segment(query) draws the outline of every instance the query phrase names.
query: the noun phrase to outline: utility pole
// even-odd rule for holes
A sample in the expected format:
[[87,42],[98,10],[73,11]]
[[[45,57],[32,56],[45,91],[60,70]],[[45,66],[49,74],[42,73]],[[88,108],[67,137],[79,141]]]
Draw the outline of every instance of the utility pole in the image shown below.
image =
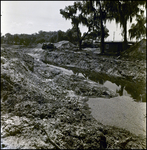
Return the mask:
[[113,32],[113,42],[115,39],[115,32]]

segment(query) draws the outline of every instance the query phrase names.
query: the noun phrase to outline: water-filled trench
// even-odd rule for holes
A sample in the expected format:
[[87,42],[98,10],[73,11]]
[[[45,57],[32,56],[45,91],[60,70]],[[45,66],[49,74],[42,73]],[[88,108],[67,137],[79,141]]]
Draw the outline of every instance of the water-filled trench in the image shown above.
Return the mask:
[[134,82],[123,78],[117,77],[111,77],[106,74],[102,73],[99,73],[87,71],[82,70],[82,71],[76,68],[74,68],[68,67],[69,70],[72,70],[73,73],[77,75],[85,77],[87,79],[89,79],[110,89],[117,93],[118,93],[119,96],[126,96],[130,97],[134,99],[134,101],[139,102],[146,102],[146,83],[140,82]]
[[[60,67],[55,65],[54,63],[50,62],[49,65],[54,65],[52,66],[61,69],[65,72],[68,72],[70,74],[75,74],[79,76],[83,76],[85,78],[93,81],[99,84],[103,85],[108,88],[112,90],[117,93],[118,93],[119,96],[126,96],[130,97],[134,99],[134,101],[139,102],[146,102],[146,83],[144,82],[135,82],[128,79],[124,79],[124,78],[110,76],[104,73],[99,73],[95,72],[87,71],[77,68],[69,66],[60,66]],[[31,53],[27,53],[30,55],[38,59],[39,55],[37,53],[35,57],[33,52],[31,55],[32,51]]]

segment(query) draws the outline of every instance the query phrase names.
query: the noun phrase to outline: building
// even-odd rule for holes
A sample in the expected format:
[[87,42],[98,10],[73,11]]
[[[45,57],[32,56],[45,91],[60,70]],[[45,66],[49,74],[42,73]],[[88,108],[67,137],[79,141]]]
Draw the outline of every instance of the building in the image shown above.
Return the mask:
[[[117,54],[123,51],[123,41],[114,41],[116,42],[111,41],[107,41],[105,42],[104,43],[104,49],[105,53],[116,53]],[[129,47],[135,44],[135,42],[134,42],[128,42],[128,48],[131,48]],[[100,42],[98,42],[97,45],[98,48],[100,48]],[[94,47],[96,47],[95,44]]]
[[[112,52],[116,53],[124,51],[123,50],[123,42],[119,41],[121,42],[114,42],[110,41],[112,42],[106,42],[104,43],[105,51],[106,52]],[[129,49],[131,45],[135,44],[135,42],[128,42],[128,47]]]

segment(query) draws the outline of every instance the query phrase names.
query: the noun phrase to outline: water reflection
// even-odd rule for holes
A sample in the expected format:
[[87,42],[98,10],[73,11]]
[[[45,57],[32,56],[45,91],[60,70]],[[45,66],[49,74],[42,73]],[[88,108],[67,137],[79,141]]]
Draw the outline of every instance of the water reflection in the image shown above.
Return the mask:
[[91,72],[81,71],[80,69],[80,73],[78,69],[72,68],[73,73],[77,75],[81,74],[87,79],[89,79],[105,86],[113,90],[121,96],[125,95],[126,96],[131,96],[135,101],[142,102],[146,102],[146,84],[144,83],[137,83],[127,80],[120,78],[109,77],[108,75],[100,73]]
[[122,87],[117,91],[117,94],[118,92],[121,97],[123,95],[124,87],[124,86],[120,86]]

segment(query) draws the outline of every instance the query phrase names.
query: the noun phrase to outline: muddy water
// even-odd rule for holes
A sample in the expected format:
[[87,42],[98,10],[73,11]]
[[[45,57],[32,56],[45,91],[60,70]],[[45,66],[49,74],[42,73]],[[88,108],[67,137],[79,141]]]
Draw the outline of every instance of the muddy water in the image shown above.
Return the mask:
[[146,102],[146,83],[140,82],[135,82],[128,80],[120,78],[109,77],[109,76],[105,74],[101,74],[91,73],[93,74],[89,74],[88,77],[92,80],[94,80],[99,83],[104,85],[109,88],[114,90],[115,92],[119,94],[119,96],[126,96],[130,97],[134,99],[134,101],[141,102]]
[[134,101],[134,100],[127,96],[121,96],[117,97],[108,99],[104,98],[89,98],[89,101],[87,102],[89,105],[91,109],[91,113],[94,118],[99,122],[100,122],[104,125],[109,125],[125,129],[137,135],[146,135],[146,104],[144,103],[138,103]]
[[87,79],[89,79],[95,82],[105,86],[106,87],[112,90],[117,93],[118,93],[119,96],[126,96],[132,98],[134,101],[139,102],[146,102],[146,83],[138,82],[138,83],[128,80],[121,78],[119,78],[111,77],[106,74],[92,72],[79,70],[75,68],[68,67],[67,69],[72,70],[74,74],[85,77]]
[[134,134],[139,135],[146,135],[146,84],[144,83],[135,83],[131,81],[120,78],[115,78],[107,76],[109,75],[103,74],[86,72],[84,71],[80,72],[76,69],[75,68],[71,68],[74,74],[85,77],[87,79],[89,79],[98,83],[112,90],[117,93],[118,93],[119,96],[114,98],[106,99],[108,98],[90,98],[89,96],[88,104],[91,109],[91,113],[94,118],[99,122],[100,122],[104,125],[108,125],[113,126],[120,128],[122,128]]

